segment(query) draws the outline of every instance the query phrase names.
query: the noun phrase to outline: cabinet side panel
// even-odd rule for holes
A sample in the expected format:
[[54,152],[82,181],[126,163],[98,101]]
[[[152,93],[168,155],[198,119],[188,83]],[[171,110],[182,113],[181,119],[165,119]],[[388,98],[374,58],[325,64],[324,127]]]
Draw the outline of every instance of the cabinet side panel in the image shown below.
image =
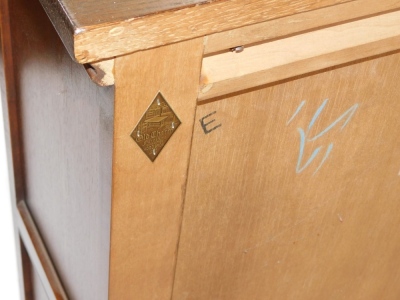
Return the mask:
[[107,299],[108,291],[108,280],[111,185],[113,119],[113,88],[101,88],[92,83],[82,66],[73,62],[70,58],[38,1],[16,0],[10,2],[10,11],[13,53],[16,78],[16,89],[19,106],[25,179],[25,199],[69,297],[73,299]]
[[[203,45],[202,38],[138,53],[116,59],[115,70],[115,128],[114,142],[112,220],[110,268],[110,299],[170,299],[175,267],[177,246],[181,223],[181,216],[186,184],[186,180],[200,72],[200,68]],[[159,153],[159,142],[166,133],[175,129],[169,116],[171,111],[160,102],[160,109],[152,109],[145,113],[159,92],[161,93],[181,122],[163,149]],[[131,134],[142,117],[147,118],[140,130],[133,137],[146,137],[146,146],[154,147],[158,157],[152,162],[136,143]]]
[[17,204],[19,200],[24,199],[24,182],[22,158],[22,151],[20,135],[19,110],[17,94],[16,79],[13,60],[14,61],[12,45],[12,32],[9,15],[9,0],[2,0],[0,3],[1,25],[1,57],[0,61],[1,69],[0,73],[1,97],[7,155],[11,205],[12,209],[18,272],[19,278],[20,298],[31,300],[33,296],[32,285],[32,266],[26,250],[19,235],[17,222],[16,221],[18,215]]
[[195,125],[173,299],[219,300],[312,299],[386,299],[400,299],[400,237],[399,233],[400,157],[400,89],[398,81],[400,70],[400,54],[398,53],[350,65],[245,93],[199,106],[196,115],[197,120],[204,118],[205,124],[215,118],[215,123],[205,126],[210,130],[218,124],[222,125],[206,135],[199,123]]

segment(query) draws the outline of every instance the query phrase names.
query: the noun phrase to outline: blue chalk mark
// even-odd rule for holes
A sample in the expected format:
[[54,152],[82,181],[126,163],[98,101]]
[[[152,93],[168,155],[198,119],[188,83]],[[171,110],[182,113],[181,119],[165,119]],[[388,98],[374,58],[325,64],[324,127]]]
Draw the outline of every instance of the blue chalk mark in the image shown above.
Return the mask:
[[321,162],[320,164],[313,174],[314,175],[316,174],[325,162],[326,160],[329,156],[333,148],[333,143],[330,143],[324,157]]
[[[321,150],[323,146],[320,146],[314,150],[310,157],[302,167],[301,164],[303,159],[306,142],[314,141],[323,136],[332,129],[340,122],[345,118],[345,123],[341,126],[340,130],[344,129],[350,121],[358,108],[360,104],[355,104],[348,109],[333,122],[323,130],[312,138],[308,138],[309,133],[323,111],[329,99],[325,99],[319,107],[312,118],[309,124],[306,132],[301,128],[297,128],[300,136],[299,154],[296,167],[296,173],[300,173],[304,171],[312,162],[317,156]],[[324,164],[329,157],[330,154],[333,149],[334,144],[330,143],[327,148],[325,154],[316,170],[314,171],[313,176],[317,173]],[[299,113],[307,101],[303,100],[298,107],[295,112],[289,120],[286,125],[290,124],[293,120]]]
[[330,99],[325,99],[321,106],[318,108],[311,121],[308,127],[308,133],[312,127],[319,116],[329,100]]
[[306,139],[305,133],[303,129],[299,128],[297,129],[300,135],[300,148],[297,165],[296,168],[296,173],[300,173],[305,169],[308,167],[318,154],[322,147],[323,146],[321,146],[314,150],[311,156],[302,168],[300,165],[303,158],[305,145]]
[[306,101],[304,99],[300,104],[296,111],[289,120],[286,124],[287,125],[289,125],[291,122],[297,115],[301,110],[304,105],[305,105]]
[[[334,127],[335,127],[337,123],[347,116],[347,119],[343,125],[342,124],[341,130],[343,130],[351,119],[355,112],[358,108],[359,104],[355,104],[344,113],[326,128],[318,134],[312,138],[308,139],[308,141],[314,141],[320,137],[321,137],[329,131]],[[310,130],[310,125],[309,128]]]

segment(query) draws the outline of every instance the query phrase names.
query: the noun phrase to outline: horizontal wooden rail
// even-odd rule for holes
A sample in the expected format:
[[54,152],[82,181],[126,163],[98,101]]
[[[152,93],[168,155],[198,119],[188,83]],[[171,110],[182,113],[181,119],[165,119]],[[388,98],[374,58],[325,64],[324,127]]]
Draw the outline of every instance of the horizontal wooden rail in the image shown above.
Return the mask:
[[286,79],[296,76],[312,72],[400,49],[400,10],[382,15],[331,27],[287,38],[246,48],[241,53],[229,52],[203,58],[201,85],[198,99],[201,101]]
[[30,213],[24,201],[20,201],[17,206],[18,208],[17,223],[20,235],[33,265],[39,276],[49,299],[62,300],[68,299],[63,287],[51,260]]
[[325,27],[337,25],[341,23],[347,23],[359,19],[371,17],[375,15],[387,13],[395,10],[400,9],[400,0],[387,0],[383,1],[369,0],[357,0],[354,1],[326,7],[264,22],[214,34],[207,36],[205,42],[204,54],[209,54],[228,50],[233,47],[265,42],[302,33],[308,31],[321,29]]
[[[51,9],[47,9],[52,20],[74,58],[80,63],[90,63],[130,53],[204,36],[210,34],[278,18],[334,5],[354,0],[265,0],[247,0],[233,1],[204,1],[204,4],[176,10],[170,10],[139,17],[130,16],[126,19],[119,21],[110,20],[102,24],[97,24],[74,27],[72,41],[71,37],[71,28],[66,30],[63,28],[64,22],[60,22],[65,16],[62,9],[55,10],[53,15]],[[40,0],[45,8],[54,6],[55,0]],[[124,2],[138,2],[132,0]],[[76,19],[75,15],[70,17]]]

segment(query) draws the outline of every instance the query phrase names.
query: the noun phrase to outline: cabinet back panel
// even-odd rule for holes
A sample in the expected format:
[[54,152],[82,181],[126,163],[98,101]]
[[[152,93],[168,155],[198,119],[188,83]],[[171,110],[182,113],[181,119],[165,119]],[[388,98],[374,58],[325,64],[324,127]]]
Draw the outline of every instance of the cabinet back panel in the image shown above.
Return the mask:
[[173,299],[218,299],[222,300],[247,299],[398,299],[400,295],[400,239],[398,231],[400,224],[399,208],[400,180],[400,117],[400,88],[398,82],[400,70],[400,54],[394,54],[332,70],[198,106],[195,126]]

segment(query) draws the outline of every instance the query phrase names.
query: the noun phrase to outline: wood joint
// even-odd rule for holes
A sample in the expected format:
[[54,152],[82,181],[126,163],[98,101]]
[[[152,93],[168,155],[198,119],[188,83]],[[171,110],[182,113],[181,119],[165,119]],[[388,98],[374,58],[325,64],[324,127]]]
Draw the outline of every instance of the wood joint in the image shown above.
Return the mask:
[[84,64],[85,69],[89,76],[91,80],[95,83],[100,86],[109,86],[114,85],[115,80],[114,79],[114,59],[109,59],[111,60],[106,60],[89,64]]

